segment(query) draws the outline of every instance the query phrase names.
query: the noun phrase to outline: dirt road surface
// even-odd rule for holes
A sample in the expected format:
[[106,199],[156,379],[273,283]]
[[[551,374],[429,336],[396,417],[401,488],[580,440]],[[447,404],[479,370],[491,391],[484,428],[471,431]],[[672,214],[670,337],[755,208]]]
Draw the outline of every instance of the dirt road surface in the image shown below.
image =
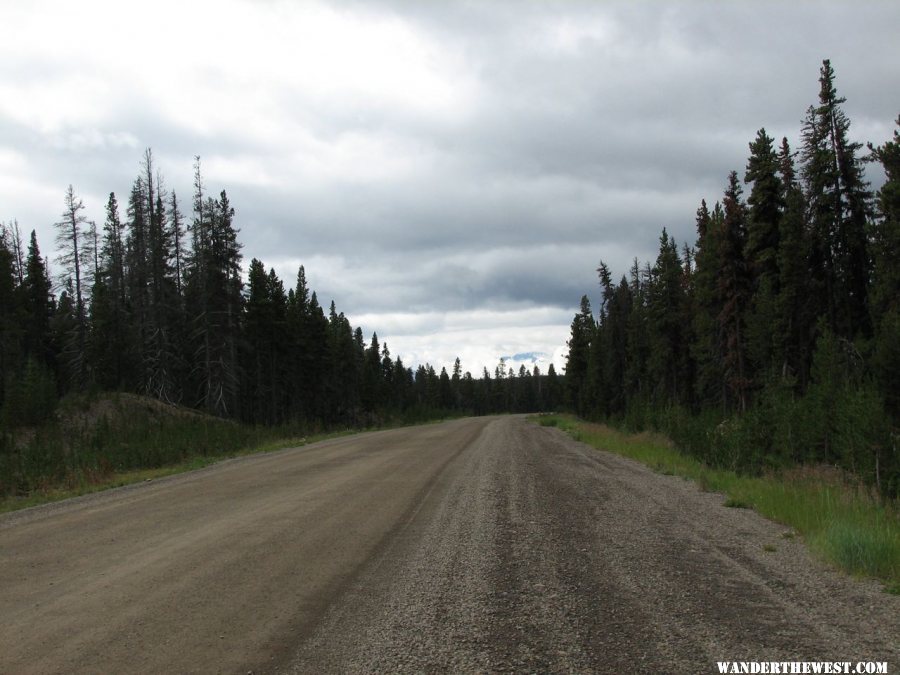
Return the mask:
[[0,673],[147,672],[186,673],[504,672],[713,673],[719,660],[888,661],[889,672],[900,670],[900,597],[884,594],[876,583],[850,579],[811,559],[800,540],[781,537],[786,529],[745,510],[724,508],[722,496],[703,492],[680,478],[656,475],[636,463],[596,451],[519,417],[462,420],[342,438],[291,450],[226,462],[197,472],[0,517]]

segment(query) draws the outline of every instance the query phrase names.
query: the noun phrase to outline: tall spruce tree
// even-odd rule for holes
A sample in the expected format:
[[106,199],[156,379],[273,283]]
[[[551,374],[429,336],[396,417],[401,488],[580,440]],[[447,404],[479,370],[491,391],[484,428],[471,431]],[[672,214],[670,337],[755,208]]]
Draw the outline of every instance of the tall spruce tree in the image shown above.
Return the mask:
[[650,275],[649,265],[641,267],[636,257],[629,272],[629,287],[633,301],[626,329],[626,350],[627,366],[625,375],[626,381],[626,396],[628,400],[639,405],[647,402],[652,392],[652,386],[647,375],[647,367],[650,349],[649,340],[648,283]]
[[784,209],[779,224],[779,238],[778,259],[779,283],[776,304],[776,356],[782,380],[795,382],[802,389],[806,386],[811,355],[812,328],[815,324],[815,305],[810,303],[810,264],[813,256],[812,245],[805,219],[806,207],[805,198],[796,176],[793,157],[787,138],[783,138],[778,157]]
[[698,236],[694,260],[695,268],[692,277],[693,302],[692,331],[694,338],[690,345],[690,353],[696,369],[695,398],[700,407],[711,407],[723,404],[725,400],[723,367],[723,341],[718,318],[722,309],[721,295],[718,281],[720,273],[720,251],[724,230],[724,214],[720,204],[716,203],[711,213],[704,199],[696,212],[696,225]]
[[314,291],[310,293],[308,314],[307,331],[308,358],[304,362],[305,366],[304,382],[308,382],[304,398],[310,416],[324,421],[331,419],[332,410],[328,379],[332,372],[336,370],[334,366],[330,340],[329,321],[317,299],[317,295]]
[[246,353],[243,357],[242,409],[245,420],[259,424],[265,421],[270,388],[273,386],[268,366],[270,358],[271,346],[270,333],[274,319],[269,294],[267,276],[263,264],[255,257],[250,264],[248,274],[248,293],[245,305],[244,322],[244,336],[246,347]]
[[724,211],[723,230],[719,250],[719,271],[718,287],[722,305],[718,319],[723,336],[723,364],[725,381],[737,408],[742,412],[746,410],[749,402],[749,392],[751,377],[746,355],[746,315],[751,293],[751,279],[745,255],[747,236],[747,210],[741,199],[742,191],[736,172],[732,170],[723,201]]
[[[881,164],[885,173],[886,181],[878,192],[876,204],[876,217],[872,226],[872,244],[874,263],[874,277],[871,296],[875,328],[875,347],[874,364],[881,390],[884,396],[888,410],[896,422],[900,419],[900,391],[897,384],[900,379],[900,266],[897,262],[900,258],[900,133],[896,127],[891,140],[878,147],[871,146],[871,160]],[[900,115],[896,122],[900,128]]]
[[91,360],[94,379],[99,386],[109,390],[115,390],[132,387],[136,376],[135,367],[136,358],[134,336],[131,331],[131,320],[126,295],[125,254],[125,238],[124,226],[120,219],[117,200],[114,193],[110,193],[107,205],[99,258],[99,270],[94,281],[90,317],[91,323],[89,356]]
[[365,346],[361,328],[354,331],[349,321],[342,312],[338,313],[332,300],[327,323],[327,362],[331,368],[325,382],[327,407],[322,412],[323,417],[332,423],[356,424],[360,418],[360,386],[365,360]]
[[0,407],[2,405],[8,382],[21,367],[22,359],[20,351],[21,339],[21,315],[19,285],[16,270],[16,258],[13,250],[14,244],[10,229],[4,224],[0,223]]
[[760,129],[755,140],[750,143],[750,156],[743,181],[751,186],[748,201],[747,237],[745,254],[752,285],[752,295],[747,314],[747,351],[754,370],[760,373],[768,373],[772,367],[775,357],[777,325],[772,319],[776,314],[776,305],[780,282],[779,265],[780,224],[782,214],[784,192],[779,175],[779,163],[773,140],[766,134],[765,129]]
[[194,364],[191,374],[191,387],[201,408],[221,416],[239,416],[239,402],[240,366],[238,356],[242,305],[241,246],[237,239],[238,230],[234,226],[234,211],[224,189],[216,201],[209,197],[204,201],[204,187],[198,157],[195,166],[194,218],[192,225],[192,251],[186,266],[185,301],[187,305],[186,313],[192,320],[187,342],[188,359]]
[[154,184],[152,151],[147,148],[144,161],[144,175],[146,188],[147,240],[148,296],[149,308],[144,342],[142,346],[145,378],[143,384],[145,392],[163,401],[173,403],[181,399],[177,377],[180,372],[176,323],[180,317],[180,302],[176,273],[173,263],[175,256],[173,248],[172,232],[166,221],[165,197],[161,178],[158,173]]
[[240,245],[237,240],[237,229],[233,226],[234,213],[224,189],[215,201],[210,199],[207,206],[210,216],[209,246],[206,252],[206,268],[208,277],[207,294],[207,310],[210,316],[211,333],[208,344],[211,351],[210,370],[207,374],[207,390],[206,408],[224,416],[239,414],[238,384],[240,377],[237,354],[239,334],[239,324],[242,300],[241,261]]
[[820,71],[819,106],[809,107],[802,131],[802,170],[809,210],[809,224],[813,233],[814,273],[821,273],[824,286],[828,322],[835,334],[848,339],[872,334],[868,302],[868,287],[871,269],[866,232],[867,218],[870,206],[870,194],[863,177],[862,158],[857,155],[862,145],[849,139],[850,122],[841,106],[847,100],[838,96],[834,83],[834,72],[829,61],[825,60]]
[[137,390],[143,390],[148,379],[144,361],[144,347],[148,342],[148,335],[151,329],[150,319],[151,303],[149,295],[150,275],[147,252],[148,241],[145,188],[143,178],[139,175],[132,184],[127,204],[127,235],[125,243],[125,289],[130,317],[131,340],[134,351],[132,379]]
[[[580,414],[585,414],[590,404],[588,386],[588,369],[591,344],[596,330],[595,323],[588,297],[584,295],[581,300],[580,312],[575,316],[571,325],[570,338],[568,342],[569,351],[566,366],[566,380],[569,398],[574,409]],[[505,373],[500,372],[496,379],[500,380],[504,377]]]
[[653,389],[650,393],[653,402],[659,405],[687,400],[687,352],[684,329],[686,301],[683,279],[684,271],[674,239],[663,229],[659,243],[659,253],[651,272],[647,291],[649,324],[649,353],[647,365],[649,381],[653,383]]
[[52,293],[52,286],[46,264],[40,253],[35,231],[32,230],[26,256],[22,298],[24,330],[24,351],[26,357],[31,357],[55,369],[56,361],[51,338],[50,322],[55,310],[55,305]]
[[376,333],[373,333],[370,344],[365,350],[365,357],[360,381],[361,387],[360,395],[363,409],[368,412],[374,412],[378,406],[382,396],[381,385],[382,378],[380,345]]
[[291,373],[290,381],[291,417],[301,420],[314,418],[316,411],[316,401],[321,398],[324,378],[327,368],[326,341],[327,330],[320,325],[315,325],[317,320],[313,315],[312,303],[309,288],[306,279],[305,268],[301,265],[298,270],[295,288],[288,293],[287,312],[288,333],[292,342],[288,355],[288,368]]
[[289,366],[288,319],[288,300],[282,283],[273,270],[266,273],[264,266],[259,260],[253,259],[250,265],[248,279],[248,293],[244,309],[242,363],[242,413],[245,419],[257,423],[277,424],[286,420],[289,414],[290,380]]

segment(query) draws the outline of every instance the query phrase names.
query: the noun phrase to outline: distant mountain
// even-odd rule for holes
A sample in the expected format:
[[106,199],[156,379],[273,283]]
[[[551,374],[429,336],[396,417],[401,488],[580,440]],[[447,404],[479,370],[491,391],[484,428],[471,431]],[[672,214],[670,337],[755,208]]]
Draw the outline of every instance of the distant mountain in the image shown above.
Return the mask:
[[511,355],[501,356],[500,359],[506,363],[508,367],[522,365],[532,367],[536,364],[541,370],[545,372],[547,367],[552,361],[551,355],[544,352],[532,351],[534,352],[524,352]]

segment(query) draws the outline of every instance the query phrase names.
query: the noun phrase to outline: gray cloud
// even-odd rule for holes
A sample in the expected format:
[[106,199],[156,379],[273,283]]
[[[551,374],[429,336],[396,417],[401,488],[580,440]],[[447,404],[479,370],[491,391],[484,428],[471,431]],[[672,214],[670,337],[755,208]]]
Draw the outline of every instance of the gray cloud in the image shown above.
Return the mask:
[[[820,60],[831,57],[858,141],[889,139],[897,112],[900,65],[894,32],[900,21],[900,6],[889,2],[605,3],[356,1],[302,6],[234,1],[222,6],[160,7],[187,25],[199,15],[215,18],[206,33],[177,28],[151,59],[136,54],[137,47],[171,29],[162,21],[151,34],[116,39],[100,6],[89,3],[39,32],[40,20],[17,8],[1,8],[0,55],[0,218],[36,228],[47,252],[66,185],[73,183],[98,221],[108,192],[116,190],[123,205],[145,146],[152,146],[160,168],[188,211],[193,155],[201,154],[208,191],[227,189],[237,212],[245,254],[276,266],[289,286],[302,262],[321,295],[352,315],[547,307],[574,311],[582,292],[596,294],[596,265],[603,258],[619,276],[634,258],[651,259],[663,225],[680,241],[693,241],[693,214],[701,198],[719,200],[729,170],[744,171],[748,144],[761,126],[798,146],[801,118],[817,97]],[[83,32],[85,50],[61,46],[56,31]],[[33,12],[56,16],[67,6],[43,0]],[[554,352],[554,345],[537,344],[520,349]]]

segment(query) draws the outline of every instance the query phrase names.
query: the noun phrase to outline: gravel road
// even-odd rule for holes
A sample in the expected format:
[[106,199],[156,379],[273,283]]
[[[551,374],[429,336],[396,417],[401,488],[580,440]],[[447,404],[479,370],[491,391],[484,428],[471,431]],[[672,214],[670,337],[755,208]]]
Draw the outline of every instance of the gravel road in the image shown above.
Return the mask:
[[900,597],[883,593],[877,583],[846,578],[811,558],[798,538],[783,538],[785,529],[746,510],[724,508],[722,496],[703,492],[680,478],[656,475],[636,463],[577,444],[555,429],[536,426],[519,417],[469,419],[342,438],[300,448],[225,462],[204,470],[0,517],[0,673],[143,672],[211,673],[482,672],[714,673],[719,660],[887,661],[890,673],[900,668]]

